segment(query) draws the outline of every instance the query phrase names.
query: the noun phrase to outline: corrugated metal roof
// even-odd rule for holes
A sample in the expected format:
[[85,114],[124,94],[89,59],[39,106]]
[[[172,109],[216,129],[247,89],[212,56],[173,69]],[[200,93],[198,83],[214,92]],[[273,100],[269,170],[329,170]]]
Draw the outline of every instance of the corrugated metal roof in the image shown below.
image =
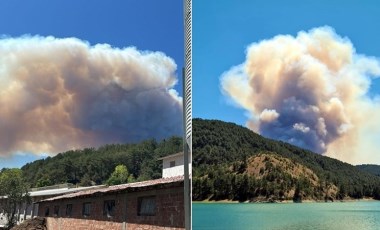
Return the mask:
[[[60,188],[50,189],[35,191],[30,191],[29,194],[30,197],[49,196],[54,196],[66,194],[71,193],[75,193],[80,191],[89,190],[106,187],[106,185],[100,185],[96,186],[83,187],[73,188]],[[0,196],[0,199],[6,199],[9,197],[7,196]]]
[[184,176],[175,176],[177,177],[162,178],[158,179],[139,182],[124,184],[111,186],[104,188],[100,188],[83,191],[81,191],[74,193],[67,194],[50,198],[40,201],[41,202],[58,200],[63,199],[67,199],[79,197],[84,196],[90,196],[96,193],[98,194],[101,193],[109,193],[121,191],[130,189],[135,188],[140,188],[153,186],[158,185],[162,185],[185,181],[184,180]]
[[178,152],[180,153],[173,154],[159,158],[157,159],[160,160],[161,160],[174,157],[182,155],[184,155],[184,153],[182,152]]
[[51,189],[47,190],[33,191],[29,192],[29,194],[31,197],[42,196],[59,195],[69,193],[80,192],[78,191],[89,190],[99,188],[103,188],[106,186],[102,185],[100,186],[81,187],[75,188],[65,188]]

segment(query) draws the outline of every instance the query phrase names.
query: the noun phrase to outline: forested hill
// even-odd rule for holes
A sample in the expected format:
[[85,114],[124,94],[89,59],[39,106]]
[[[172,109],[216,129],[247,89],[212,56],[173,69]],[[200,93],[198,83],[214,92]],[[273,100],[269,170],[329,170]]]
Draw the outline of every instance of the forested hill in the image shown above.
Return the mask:
[[64,183],[71,183],[85,186],[96,184],[103,184],[110,176],[116,166],[122,164],[126,166],[129,172],[137,180],[144,180],[160,178],[162,171],[162,162],[156,159],[164,156],[182,151],[182,137],[171,137],[171,138],[158,142],[154,140],[148,140],[135,144],[113,144],[103,146],[97,149],[93,148],[89,148],[64,152],[53,157],[49,157],[26,164],[21,168],[27,181],[31,187],[38,187]]
[[263,199],[276,200],[291,199],[298,201],[303,199],[328,200],[369,197],[380,199],[380,178],[360,170],[352,165],[299,148],[290,144],[265,138],[244,127],[231,123],[215,120],[193,119],[193,200],[200,200],[210,199],[215,200],[227,199],[234,200],[250,200]]
[[365,164],[361,165],[357,165],[356,167],[363,171],[364,171],[368,172],[372,174],[380,177],[380,165],[368,164]]

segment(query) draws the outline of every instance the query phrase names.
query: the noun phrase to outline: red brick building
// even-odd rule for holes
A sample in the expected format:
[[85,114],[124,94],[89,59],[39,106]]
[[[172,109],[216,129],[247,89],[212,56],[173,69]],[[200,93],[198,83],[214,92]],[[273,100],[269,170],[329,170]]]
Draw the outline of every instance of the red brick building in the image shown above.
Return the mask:
[[38,211],[38,216],[45,216],[47,220],[47,228],[53,230],[82,230],[89,229],[93,230],[108,229],[112,230],[149,229],[184,229],[184,180],[184,176],[175,176],[177,177],[166,178],[106,187],[59,196],[47,199],[39,202]]

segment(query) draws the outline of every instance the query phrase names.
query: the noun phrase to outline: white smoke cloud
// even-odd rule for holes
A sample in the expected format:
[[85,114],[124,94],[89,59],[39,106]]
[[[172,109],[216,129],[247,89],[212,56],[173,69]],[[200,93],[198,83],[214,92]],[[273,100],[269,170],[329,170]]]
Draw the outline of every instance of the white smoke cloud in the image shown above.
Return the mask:
[[300,123],[295,123],[293,126],[294,129],[300,131],[304,133],[306,133],[310,131],[310,128],[305,125],[306,124]]
[[247,49],[247,56],[245,62],[224,73],[221,78],[221,86],[223,93],[249,112],[250,117],[247,123],[248,127],[268,137],[289,142],[314,151],[352,163],[380,163],[379,142],[373,140],[380,139],[380,122],[377,122],[380,114],[380,105],[378,96],[370,97],[369,92],[372,80],[380,75],[380,62],[378,58],[357,54],[353,45],[348,38],[342,38],[330,27],[325,26],[313,29],[307,32],[301,31],[295,37],[288,35],[279,35],[270,39],[251,44]]
[[159,139],[173,135],[180,135],[182,127],[182,99],[173,88],[177,82],[176,72],[176,65],[171,58],[160,52],[140,51],[133,47],[129,47],[121,49],[112,47],[106,44],[100,44],[92,46],[85,42],[75,38],[66,38],[62,39],[51,37],[26,36],[17,38],[0,38],[0,155],[6,156],[16,152],[31,152],[36,154],[47,153],[55,153],[75,148],[94,147],[107,143],[124,142],[130,142],[148,138],[154,138]]
[[272,122],[276,120],[279,116],[279,113],[276,112],[276,110],[266,109],[264,109],[259,116],[260,121],[263,122]]

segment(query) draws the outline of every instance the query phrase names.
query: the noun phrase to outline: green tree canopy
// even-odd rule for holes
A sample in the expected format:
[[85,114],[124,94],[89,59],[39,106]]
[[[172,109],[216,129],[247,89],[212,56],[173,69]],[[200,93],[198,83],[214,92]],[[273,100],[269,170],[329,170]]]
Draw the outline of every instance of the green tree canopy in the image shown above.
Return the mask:
[[23,175],[22,170],[14,168],[16,169],[7,169],[3,170],[0,174],[0,196],[6,196],[5,202],[3,204],[3,208],[5,212],[6,216],[8,220],[7,229],[11,229],[16,223],[16,210],[17,206],[25,202],[30,204],[30,198],[28,192],[28,187],[24,179]]
[[131,178],[137,181],[156,179],[161,178],[162,166],[162,161],[158,160],[159,158],[182,151],[182,137],[173,136],[162,140],[158,142],[153,139],[145,140],[138,143],[112,144],[101,146],[97,148],[89,148],[73,150],[60,153],[53,157],[49,157],[32,162],[25,165],[21,168],[27,181],[31,187],[40,187],[57,184],[70,183],[84,186],[105,184],[117,165],[125,165]]
[[113,172],[108,180],[107,179],[107,184],[110,185],[116,185],[126,183],[128,182],[129,174],[127,167],[124,165],[117,165],[115,168],[114,172]]

